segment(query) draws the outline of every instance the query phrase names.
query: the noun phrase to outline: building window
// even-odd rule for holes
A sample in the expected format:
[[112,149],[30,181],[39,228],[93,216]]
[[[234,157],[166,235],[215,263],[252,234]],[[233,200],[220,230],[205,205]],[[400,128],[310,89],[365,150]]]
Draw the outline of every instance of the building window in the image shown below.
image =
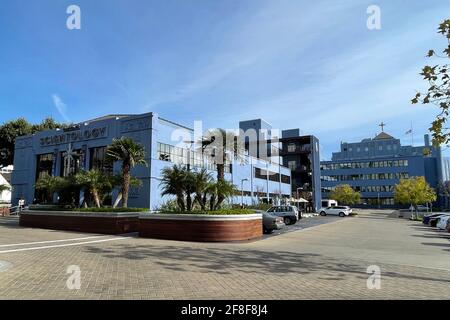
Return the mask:
[[357,147],[357,150],[355,151],[360,152],[361,151],[360,147]]
[[367,147],[365,147],[365,152],[368,152],[369,150],[369,148]]
[[79,150],[75,150],[68,152],[61,152],[60,177],[67,177],[73,175],[77,173],[82,169],[83,157],[82,151],[78,149]]
[[53,166],[53,155],[54,154],[50,153],[49,154],[45,154],[39,155],[37,157],[36,180],[36,181],[47,176],[52,176]]
[[297,164],[295,160],[293,161],[288,161],[288,166],[291,171],[292,171],[296,170],[297,166]]
[[94,148],[90,148],[90,161],[89,165],[90,169],[93,169],[98,170],[106,174],[112,174],[113,170],[113,165],[111,161],[107,159],[106,154],[107,147],[98,147]]
[[286,184],[290,184],[291,182],[291,177],[286,175],[283,175],[282,173],[281,178],[281,182]]
[[288,152],[294,152],[296,151],[296,147],[295,143],[289,143],[288,146]]

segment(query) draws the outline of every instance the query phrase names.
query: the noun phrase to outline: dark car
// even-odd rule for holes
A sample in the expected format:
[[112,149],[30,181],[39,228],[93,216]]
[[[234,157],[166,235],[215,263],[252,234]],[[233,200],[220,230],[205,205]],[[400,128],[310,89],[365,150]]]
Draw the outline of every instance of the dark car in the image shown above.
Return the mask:
[[438,223],[441,217],[448,215],[449,214],[441,214],[438,216],[429,218],[429,221],[428,225],[432,227],[437,227],[437,223]]
[[427,225],[429,224],[431,219],[439,217],[446,214],[442,213],[434,213],[436,214],[427,215],[423,217],[423,219],[422,223]]
[[271,233],[275,230],[277,230],[281,229],[285,227],[284,219],[281,217],[279,217],[267,212],[263,212],[263,232],[266,233]]

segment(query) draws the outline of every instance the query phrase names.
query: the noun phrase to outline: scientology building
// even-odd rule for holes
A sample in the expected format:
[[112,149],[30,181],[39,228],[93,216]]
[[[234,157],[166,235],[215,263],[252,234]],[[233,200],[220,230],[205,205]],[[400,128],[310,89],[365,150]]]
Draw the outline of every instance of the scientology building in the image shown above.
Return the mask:
[[[111,115],[87,121],[66,129],[45,131],[17,138],[15,147],[14,168],[11,183],[13,187],[12,200],[13,205],[17,205],[19,199],[24,199],[27,204],[44,202],[48,196],[35,190],[35,184],[38,179],[47,175],[64,177],[82,170],[96,169],[112,173],[120,173],[120,163],[115,163],[113,167],[105,160],[106,148],[112,142],[113,138],[130,137],[145,147],[148,166],[137,166],[131,173],[142,181],[142,187],[130,189],[129,206],[155,209],[169,199],[161,196],[160,184],[162,169],[176,164],[188,165],[192,168],[204,167],[211,171],[212,175],[216,177],[214,164],[208,162],[194,147],[195,134],[193,129],[162,118],[154,113],[136,115]],[[281,198],[289,198],[291,191],[291,174],[289,169],[280,165],[281,161],[264,160],[248,156],[244,164],[226,164],[225,178],[236,186],[240,192],[231,201],[236,204],[240,203],[242,193],[244,203],[251,204],[258,201],[279,202]],[[83,196],[81,192],[78,201],[82,200]]]

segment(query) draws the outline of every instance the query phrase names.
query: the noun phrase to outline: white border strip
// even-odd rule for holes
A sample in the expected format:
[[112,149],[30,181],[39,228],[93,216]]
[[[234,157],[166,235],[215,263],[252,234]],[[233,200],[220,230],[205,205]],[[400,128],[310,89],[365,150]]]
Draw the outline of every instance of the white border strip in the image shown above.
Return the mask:
[[51,240],[34,242],[20,243],[12,244],[8,244],[0,245],[0,248],[7,247],[11,247],[29,245],[40,244],[53,243],[62,242],[66,242],[91,239],[104,238],[109,236],[105,235],[103,236],[94,236],[78,238],[67,239]]
[[15,249],[0,251],[0,254],[5,253],[9,253],[25,251],[39,250],[53,248],[65,247],[81,245],[85,244],[98,243],[112,241],[123,240],[128,238],[130,237],[116,237],[118,238],[113,238],[98,240],[83,242],[74,243],[66,244],[55,245],[38,247]]
[[262,220],[262,214],[254,214],[232,215],[220,215],[186,214],[142,214],[138,217],[141,219],[156,220],[183,220],[206,221],[235,221],[256,220]]

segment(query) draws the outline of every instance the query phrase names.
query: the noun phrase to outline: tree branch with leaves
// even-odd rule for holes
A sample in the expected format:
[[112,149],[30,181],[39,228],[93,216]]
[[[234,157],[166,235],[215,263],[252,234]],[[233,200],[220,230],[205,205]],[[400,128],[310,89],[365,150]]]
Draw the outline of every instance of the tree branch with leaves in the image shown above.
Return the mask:
[[450,58],[450,19],[448,19],[439,24],[438,33],[444,36],[447,41],[447,47],[442,51],[442,55],[433,50],[429,50],[427,54],[427,58],[436,58],[448,61],[441,64],[431,65],[426,65],[420,74],[427,81],[429,86],[427,92],[424,93],[418,92],[412,100],[411,99],[412,104],[418,104],[419,102],[426,105],[431,104],[435,105],[440,109],[439,113],[429,129],[432,133],[434,145],[448,144],[450,140],[450,128],[444,126],[449,116],[450,98],[450,74],[449,72],[450,66],[449,62]]

